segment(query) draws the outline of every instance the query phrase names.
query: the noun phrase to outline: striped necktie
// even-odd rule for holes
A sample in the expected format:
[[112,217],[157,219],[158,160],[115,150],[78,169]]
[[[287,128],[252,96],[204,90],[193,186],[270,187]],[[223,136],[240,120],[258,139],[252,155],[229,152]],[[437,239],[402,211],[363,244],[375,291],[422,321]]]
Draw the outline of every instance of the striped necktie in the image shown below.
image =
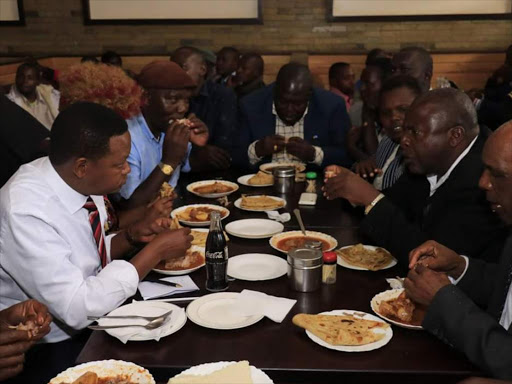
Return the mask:
[[99,212],[97,207],[93,200],[89,196],[84,206],[84,208],[88,210],[89,214],[89,219],[92,229],[93,235],[97,245],[102,267],[103,269],[107,263],[106,249],[104,239]]

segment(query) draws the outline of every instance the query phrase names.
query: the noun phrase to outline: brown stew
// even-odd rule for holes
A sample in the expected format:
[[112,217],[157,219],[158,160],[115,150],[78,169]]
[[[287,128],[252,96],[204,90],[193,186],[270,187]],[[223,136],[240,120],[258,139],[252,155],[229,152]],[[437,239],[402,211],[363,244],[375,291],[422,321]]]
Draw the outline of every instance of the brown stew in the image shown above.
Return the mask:
[[277,244],[277,248],[286,252],[290,250],[295,248],[299,248],[303,247],[306,242],[311,241],[320,241],[322,244],[322,250],[325,251],[330,248],[330,243],[323,239],[315,237],[310,236],[306,236],[300,235],[301,236],[288,237],[278,241]]

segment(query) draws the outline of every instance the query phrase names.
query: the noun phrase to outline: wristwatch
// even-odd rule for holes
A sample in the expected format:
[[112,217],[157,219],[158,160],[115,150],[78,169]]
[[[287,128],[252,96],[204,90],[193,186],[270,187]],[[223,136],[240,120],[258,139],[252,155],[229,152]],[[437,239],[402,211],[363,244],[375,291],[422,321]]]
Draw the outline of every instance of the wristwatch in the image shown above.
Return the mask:
[[174,169],[171,165],[163,163],[164,162],[159,162],[158,166],[165,175],[169,176],[173,173]]

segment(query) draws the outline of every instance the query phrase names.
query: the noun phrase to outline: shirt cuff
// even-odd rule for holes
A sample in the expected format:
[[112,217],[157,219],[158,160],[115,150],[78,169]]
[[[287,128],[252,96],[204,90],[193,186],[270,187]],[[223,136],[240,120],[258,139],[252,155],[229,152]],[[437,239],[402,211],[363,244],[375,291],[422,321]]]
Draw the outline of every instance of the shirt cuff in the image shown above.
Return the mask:
[[263,157],[259,157],[257,156],[255,147],[257,142],[257,140],[253,142],[253,143],[249,145],[248,150],[248,155],[249,161],[251,165],[254,165],[261,161]]
[[321,166],[322,163],[324,158],[324,154],[323,149],[317,146],[314,146],[315,152],[315,157],[313,161],[310,163],[312,163],[318,166]]
[[464,258],[465,262],[465,267],[463,273],[456,279],[453,278],[449,276],[448,277],[452,284],[457,285],[464,276],[466,274],[469,264],[469,260],[467,256],[461,255]]
[[101,270],[97,276],[105,279],[109,281],[117,281],[122,288],[126,298],[133,296],[137,291],[138,286],[139,282],[139,276],[137,271],[135,267],[130,263],[126,261],[122,260],[114,260],[108,264]]

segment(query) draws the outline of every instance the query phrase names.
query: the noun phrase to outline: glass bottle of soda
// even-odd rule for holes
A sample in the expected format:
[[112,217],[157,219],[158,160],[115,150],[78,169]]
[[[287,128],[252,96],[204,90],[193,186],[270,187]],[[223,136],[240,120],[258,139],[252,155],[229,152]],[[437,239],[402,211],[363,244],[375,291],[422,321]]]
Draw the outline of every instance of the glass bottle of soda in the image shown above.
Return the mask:
[[213,211],[211,214],[211,222],[206,244],[206,250],[205,254],[206,262],[206,272],[207,276],[206,283],[206,290],[215,292],[223,291],[228,288],[227,270],[228,256],[228,250],[225,237],[222,229],[220,213]]

